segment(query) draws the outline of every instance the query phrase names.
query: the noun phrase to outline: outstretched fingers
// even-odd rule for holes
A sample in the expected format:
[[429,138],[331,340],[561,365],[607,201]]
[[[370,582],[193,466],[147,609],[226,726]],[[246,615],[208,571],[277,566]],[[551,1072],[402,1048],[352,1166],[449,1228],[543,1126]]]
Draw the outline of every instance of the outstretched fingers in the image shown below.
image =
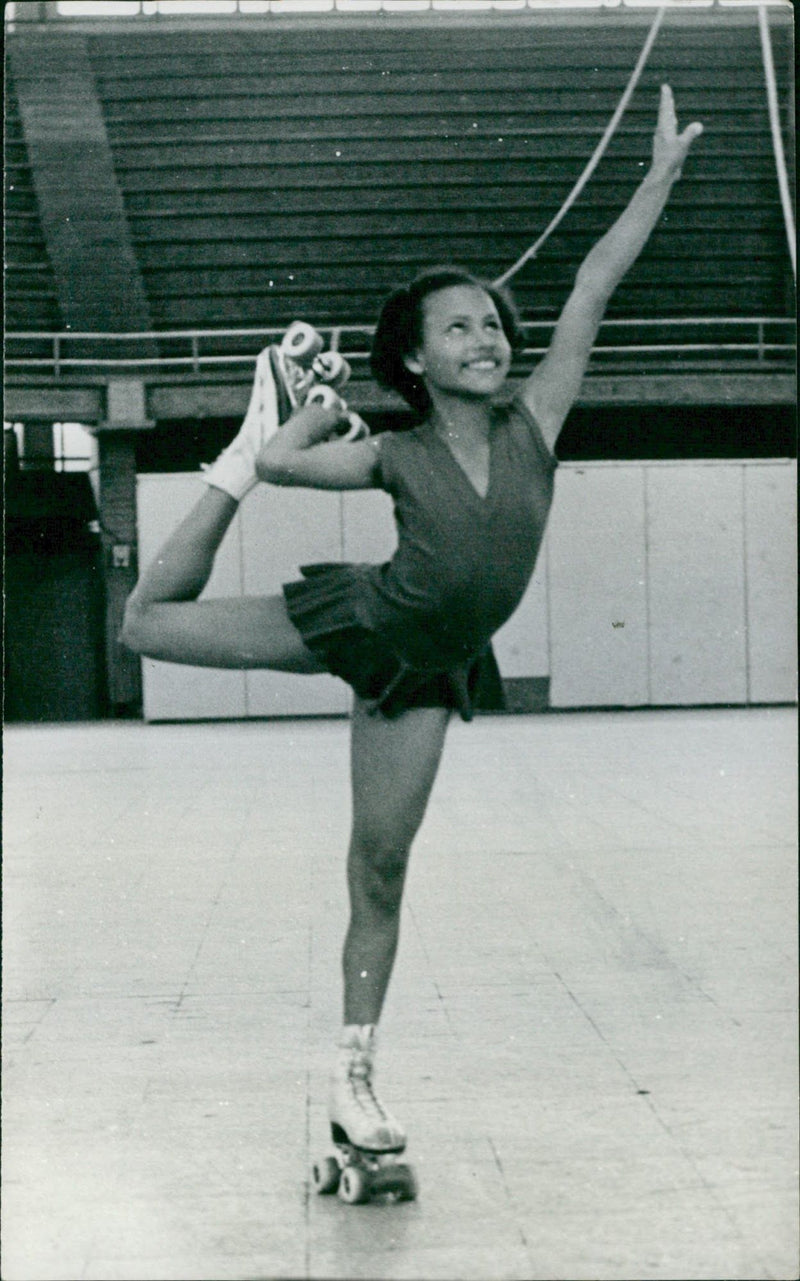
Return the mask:
[[703,133],[704,128],[701,122],[692,122],[682,132],[679,139],[684,145],[686,151],[693,141]]
[[663,83],[661,87],[660,96],[657,129],[666,140],[675,139],[677,132],[677,120],[673,93],[669,85]]
[[692,144],[703,132],[703,125],[699,122],[692,122],[679,134],[674,98],[671,87],[665,83],[661,88],[658,117],[653,148],[653,158],[654,166],[663,168],[670,176],[676,177],[680,175],[681,167]]

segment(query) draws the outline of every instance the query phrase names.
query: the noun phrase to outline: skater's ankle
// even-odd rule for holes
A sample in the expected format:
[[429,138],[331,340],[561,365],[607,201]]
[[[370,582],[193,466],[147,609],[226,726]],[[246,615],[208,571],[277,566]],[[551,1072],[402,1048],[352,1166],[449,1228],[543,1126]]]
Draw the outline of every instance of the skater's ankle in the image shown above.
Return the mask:
[[241,432],[234,440],[217,458],[213,463],[202,466],[202,479],[209,488],[225,494],[237,503],[241,502],[259,482],[255,469],[255,456],[249,448],[242,448],[240,440]]
[[232,460],[225,459],[221,457],[212,464],[203,466],[201,478],[209,488],[225,494],[239,504],[259,482],[255,472],[251,475],[244,473],[242,468],[235,464],[231,465]]
[[377,1037],[377,1023],[345,1023],[337,1042],[339,1049],[349,1049],[374,1050]]

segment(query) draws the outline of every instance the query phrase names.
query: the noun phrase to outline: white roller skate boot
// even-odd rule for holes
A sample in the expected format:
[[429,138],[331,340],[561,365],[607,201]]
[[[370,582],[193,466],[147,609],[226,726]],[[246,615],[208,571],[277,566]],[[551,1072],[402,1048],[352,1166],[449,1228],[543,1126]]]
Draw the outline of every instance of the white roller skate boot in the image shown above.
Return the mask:
[[376,1196],[389,1196],[399,1200],[413,1200],[418,1192],[412,1168],[396,1159],[406,1148],[406,1131],[378,1099],[373,1084],[376,1029],[374,1025],[351,1025],[344,1028],[330,1082],[329,1097],[329,1117],[336,1154],[313,1166],[312,1179],[318,1193],[338,1192],[341,1199],[351,1203],[365,1202]]
[[258,483],[256,472],[256,458],[261,448],[276,432],[280,422],[277,389],[272,367],[270,349],[266,348],[258,355],[254,381],[247,412],[237,436],[210,466],[204,469],[203,479],[207,484],[226,492],[239,502]]
[[296,320],[287,330],[280,343],[263,349],[257,359],[254,380],[247,412],[239,432],[232,442],[204,472],[205,483],[224,490],[239,502],[257,484],[256,459],[262,447],[305,400],[318,375],[312,366],[319,358],[323,363],[320,367],[321,375],[331,382],[340,382],[349,375],[349,366],[336,354],[322,355],[323,339],[311,325]]
[[402,1127],[385,1108],[376,1095],[373,1087],[374,1061],[376,1046],[376,1029],[374,1025],[352,1025],[345,1028],[339,1044],[337,1057],[330,1081],[329,1104],[329,1116],[334,1142],[348,1143],[365,1151],[380,1152],[400,1152],[406,1147],[406,1136]]

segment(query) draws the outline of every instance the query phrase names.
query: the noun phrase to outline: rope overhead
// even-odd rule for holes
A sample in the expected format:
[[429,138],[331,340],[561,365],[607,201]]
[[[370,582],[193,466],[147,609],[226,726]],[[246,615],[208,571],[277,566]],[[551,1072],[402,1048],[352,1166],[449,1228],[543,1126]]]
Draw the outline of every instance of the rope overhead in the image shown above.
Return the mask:
[[536,242],[530,246],[512,266],[493,282],[497,287],[506,284],[528,261],[532,259],[575,202],[597,166],[614,134],[622,116],[641,76],[662,21],[666,6],[662,4],[657,12],[627,86],[589,162],[562,207]]
[[758,12],[762,52],[766,83],[771,132],[781,200],[793,273],[796,281],[796,233],[780,125],[777,91],[770,33],[765,4],[761,3]]

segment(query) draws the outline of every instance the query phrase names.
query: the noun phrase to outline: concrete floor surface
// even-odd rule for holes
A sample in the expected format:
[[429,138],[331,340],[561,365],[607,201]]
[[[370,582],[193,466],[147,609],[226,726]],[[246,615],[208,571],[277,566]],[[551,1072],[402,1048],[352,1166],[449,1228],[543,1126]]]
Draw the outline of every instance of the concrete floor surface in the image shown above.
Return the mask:
[[460,1281],[794,1278],[797,1274],[796,714],[792,708],[598,713],[489,718],[452,726],[440,778],[412,860],[400,954],[382,1026],[378,1089],[407,1125],[422,1192],[414,1204],[351,1207],[309,1191],[309,1162],[326,1151],[325,1080],[340,1016],[339,951],[346,918],[344,859],[348,827],[347,724],[337,720],[147,726],[133,723],[9,728],[5,737],[4,1098],[2,1277],[7,1281],[213,1281],[224,1278],[442,1278]]

